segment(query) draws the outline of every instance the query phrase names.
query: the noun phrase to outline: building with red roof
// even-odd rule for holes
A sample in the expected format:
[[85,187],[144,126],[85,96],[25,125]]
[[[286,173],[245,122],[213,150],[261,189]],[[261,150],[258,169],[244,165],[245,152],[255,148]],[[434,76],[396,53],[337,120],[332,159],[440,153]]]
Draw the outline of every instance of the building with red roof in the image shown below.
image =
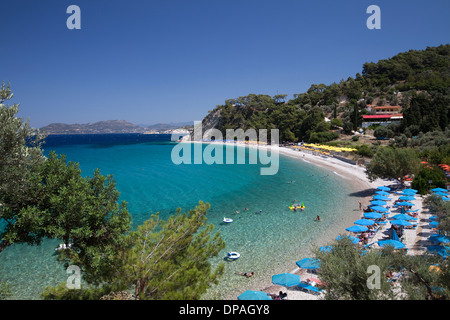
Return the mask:
[[363,115],[363,120],[362,127],[365,128],[369,126],[374,124],[385,125],[392,123],[396,123],[400,122],[403,118],[402,112],[402,106],[367,106],[368,110],[375,111],[375,115]]

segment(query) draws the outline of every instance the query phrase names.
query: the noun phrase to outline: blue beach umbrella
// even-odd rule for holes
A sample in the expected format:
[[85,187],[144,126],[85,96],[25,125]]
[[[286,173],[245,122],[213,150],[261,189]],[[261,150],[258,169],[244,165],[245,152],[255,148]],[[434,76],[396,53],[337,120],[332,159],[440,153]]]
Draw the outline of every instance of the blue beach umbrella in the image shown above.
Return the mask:
[[400,241],[400,240],[397,233],[394,229],[390,229],[390,240]]
[[414,194],[418,192],[418,190],[414,189],[405,189],[403,190],[402,191],[402,192],[413,193],[414,193]]
[[368,231],[368,228],[364,226],[355,225],[350,227],[344,230],[346,230],[347,231],[356,233]]
[[359,239],[356,237],[349,235],[344,235],[342,236],[340,235],[335,239],[339,241],[341,239],[345,238],[349,238],[353,244],[355,244],[359,243]]
[[450,241],[450,237],[448,236],[441,235],[435,234],[437,235],[433,235],[428,238],[431,242],[436,243],[449,243]]
[[433,192],[448,192],[448,190],[441,188],[435,188],[430,190]]
[[391,194],[385,191],[378,191],[374,193],[376,194],[386,196]]
[[375,222],[373,220],[363,219],[359,219],[354,222],[355,224],[365,226],[369,225],[373,225]]
[[411,215],[405,214],[398,214],[394,216],[393,215],[392,219],[397,220],[408,220],[406,221],[413,220],[417,220],[416,218],[409,216]]
[[439,216],[435,215],[428,218],[433,221],[434,221],[438,219],[438,217]]
[[380,190],[385,191],[390,191],[391,189],[389,187],[383,186],[381,186],[376,189]]
[[384,248],[390,246],[394,247],[394,249],[401,249],[407,247],[402,242],[394,240],[382,240],[377,242],[379,246]]
[[402,195],[414,195],[417,193],[413,191],[403,190],[402,193]]
[[416,204],[412,204],[414,203],[403,201],[405,202],[400,202],[396,204],[399,206],[413,206]]
[[372,203],[370,204],[377,206],[382,206],[387,204],[387,202],[385,201],[378,200],[374,200],[370,202]]
[[384,207],[378,206],[372,206],[371,209],[378,212],[388,212],[389,210],[389,209]]
[[332,246],[330,245],[326,246],[323,246],[318,249],[322,252],[331,252],[332,248]]
[[394,220],[390,222],[392,223],[391,224],[399,226],[403,226],[403,227],[407,226],[411,226],[414,225],[410,222],[405,220]]
[[442,197],[442,200],[445,201],[450,201],[450,197]]
[[288,287],[300,284],[300,276],[295,274],[287,273],[283,273],[281,274],[273,275],[272,278],[272,283],[274,284],[281,285],[287,287]]
[[416,200],[414,196],[407,195],[409,196],[400,196],[399,199],[402,200],[408,201],[415,200]]
[[448,247],[437,245],[433,245],[435,246],[428,246],[427,249],[429,251],[437,254],[443,257],[444,258],[448,257],[448,256],[450,253],[450,251]]
[[374,198],[373,199],[375,200],[379,200],[388,201],[392,199],[382,195],[376,195],[372,197]]
[[438,227],[439,223],[438,221],[432,221],[432,223],[431,221],[429,225],[432,227]]
[[364,217],[370,219],[377,219],[382,218],[382,214],[375,212],[366,212],[365,214],[364,212]]
[[446,193],[442,192],[436,192],[433,194],[443,196],[448,196],[448,193],[444,192]]
[[320,264],[320,260],[311,258],[305,258],[296,262],[296,263],[299,268],[312,270],[317,269],[318,269]]
[[238,300],[272,300],[272,299],[266,292],[260,291],[256,291],[248,290],[238,296]]

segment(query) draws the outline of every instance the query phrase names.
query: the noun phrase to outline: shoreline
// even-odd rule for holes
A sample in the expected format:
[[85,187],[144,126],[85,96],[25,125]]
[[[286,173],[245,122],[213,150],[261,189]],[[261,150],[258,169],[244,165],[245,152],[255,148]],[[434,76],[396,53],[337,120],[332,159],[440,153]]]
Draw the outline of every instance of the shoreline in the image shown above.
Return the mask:
[[[299,161],[303,161],[315,166],[321,167],[338,175],[342,178],[348,180],[350,184],[353,184],[356,190],[362,194],[359,197],[363,208],[368,206],[376,188],[383,185],[392,183],[386,180],[378,179],[372,182],[368,179],[365,173],[365,168],[357,165],[353,165],[332,157],[328,156],[326,158],[306,152],[300,149],[294,149],[286,147],[279,147],[279,153]],[[284,287],[270,283],[265,287],[261,291],[277,295],[280,291],[287,292],[289,300],[319,300],[321,296],[301,291]],[[317,278],[317,276],[311,275],[306,270],[298,268],[288,272],[300,275],[302,281],[309,277],[312,278]],[[363,213],[362,210],[349,212],[349,216],[351,216],[353,221],[360,219]],[[341,230],[344,233],[348,234],[349,232]]]
[[[381,186],[394,186],[400,188],[400,184],[394,180],[377,179],[371,182],[367,177],[365,171],[365,167],[351,164],[330,156],[324,157],[310,153],[300,149],[295,149],[287,147],[278,147],[279,153],[299,161],[303,161],[330,171],[353,184],[359,194],[357,196],[361,202],[361,208],[366,208],[369,204],[377,188]],[[405,229],[406,238],[404,242],[408,250],[409,254],[415,255],[425,250],[424,244],[421,246],[417,243],[427,243],[427,236],[424,235],[423,228],[424,224],[423,219],[423,196],[417,195],[415,210],[419,208],[418,225],[415,229]],[[278,285],[274,285],[268,279],[267,284],[261,286],[259,290],[276,295],[281,291],[288,293],[288,300],[320,300],[323,294],[319,295],[309,293],[292,288],[288,288]],[[222,144],[233,146],[240,146],[252,148],[259,148],[272,149],[272,146],[243,143],[219,142],[190,141],[190,143]],[[305,270],[298,268],[291,270],[286,270],[285,272],[297,274],[301,276],[302,281],[309,277],[317,279],[317,275],[312,275]],[[378,232],[370,242],[374,243],[385,238],[388,227],[386,226]],[[355,221],[363,217],[363,209],[349,212],[349,216]],[[391,192],[392,203],[399,195],[391,191]],[[339,230],[344,234],[352,234],[345,230]],[[398,214],[392,210],[391,216]]]
[[[342,176],[344,178],[351,180],[357,185],[357,189],[361,191],[360,200],[363,208],[368,206],[378,186],[392,186],[396,188],[401,188],[401,186],[396,180],[390,180],[378,179],[372,182],[366,176],[364,167],[357,165],[353,165],[332,157],[325,158],[302,151],[284,147],[279,147],[281,153],[294,158],[306,160],[312,164],[322,167]],[[425,214],[429,214],[428,210],[424,211],[423,201],[424,197],[416,193],[415,210],[418,210],[417,221],[417,228],[404,229],[405,239],[402,241],[406,246],[409,255],[417,255],[423,253],[429,243],[428,238],[432,231],[424,231],[424,227],[427,228],[427,224]],[[268,293],[277,294],[281,291],[286,291],[290,300],[319,300],[322,295],[316,295],[293,289],[288,288],[287,290],[283,287],[271,284],[262,290]],[[384,239],[388,236],[387,232],[389,223],[382,228],[369,242],[374,243]],[[291,273],[303,275],[302,280],[308,277],[314,278],[318,276],[311,275],[305,270],[298,268]],[[391,190],[389,196],[392,200],[388,201],[388,205],[392,206],[394,202],[400,195]],[[356,220],[362,218],[363,212],[362,209],[356,214],[352,217]],[[398,210],[391,207],[389,218],[398,213]],[[352,234],[343,229],[343,233]]]

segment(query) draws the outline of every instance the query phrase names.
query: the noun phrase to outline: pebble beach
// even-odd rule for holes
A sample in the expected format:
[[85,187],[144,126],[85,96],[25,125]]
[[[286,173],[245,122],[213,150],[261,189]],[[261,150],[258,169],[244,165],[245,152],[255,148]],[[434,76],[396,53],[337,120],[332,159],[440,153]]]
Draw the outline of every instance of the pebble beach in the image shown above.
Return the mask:
[[[300,161],[306,161],[329,170],[350,180],[352,184],[357,185],[361,193],[361,210],[348,213],[354,215],[354,221],[362,218],[364,213],[362,209],[368,206],[379,186],[387,186],[393,189],[402,190],[401,185],[396,181],[378,179],[374,181],[369,180],[365,172],[365,167],[351,164],[332,157],[326,157],[297,149],[286,147],[279,147],[279,153],[298,159]],[[423,206],[424,197],[416,194],[416,200],[412,201],[414,204],[414,210],[417,210],[417,222],[418,224],[416,228],[405,228],[402,240],[408,250],[408,254],[416,255],[421,254],[426,250],[426,246],[430,244],[427,238],[431,235],[432,231],[429,227],[428,213]],[[324,294],[313,294],[308,292],[302,291],[295,287],[286,288],[278,285],[273,285],[268,278],[267,286],[260,290],[276,296],[280,291],[287,292],[287,300],[318,300],[322,298]],[[389,218],[387,224],[380,230],[375,235],[370,241],[375,247],[378,241],[390,238],[387,230],[391,227]],[[308,273],[305,269],[296,268],[285,272],[299,274],[302,281],[308,278],[316,278],[319,276]],[[392,205],[400,196],[400,191],[391,191],[389,196],[390,200],[388,205]],[[400,209],[390,208],[391,216],[400,213]],[[342,233],[352,234],[343,229]],[[270,148],[270,146],[262,146],[262,148]],[[326,245],[326,243],[320,243],[319,246]]]

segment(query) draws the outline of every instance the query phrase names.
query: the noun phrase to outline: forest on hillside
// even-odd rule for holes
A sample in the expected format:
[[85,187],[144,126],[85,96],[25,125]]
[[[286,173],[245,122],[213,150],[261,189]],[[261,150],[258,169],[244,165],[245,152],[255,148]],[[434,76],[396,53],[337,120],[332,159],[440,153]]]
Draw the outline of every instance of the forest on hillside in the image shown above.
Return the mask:
[[[330,84],[312,84],[306,92],[294,94],[292,99],[287,99],[288,95],[280,94],[273,96],[262,94],[250,94],[246,96],[226,100],[223,105],[217,105],[203,120],[204,124],[211,123],[224,134],[226,129],[267,129],[276,128],[280,130],[280,141],[304,141],[322,143],[336,139],[339,135],[337,128],[342,128],[346,134],[357,130],[362,121],[362,115],[371,113],[366,109],[367,105],[400,105],[403,109],[404,120],[395,130],[396,135],[405,134],[409,135],[434,131],[443,131],[449,126],[450,111],[450,44],[434,47],[429,47],[424,50],[411,50],[377,62],[367,62],[362,67],[362,71],[353,77]],[[324,121],[325,117],[330,118],[330,122]]]

